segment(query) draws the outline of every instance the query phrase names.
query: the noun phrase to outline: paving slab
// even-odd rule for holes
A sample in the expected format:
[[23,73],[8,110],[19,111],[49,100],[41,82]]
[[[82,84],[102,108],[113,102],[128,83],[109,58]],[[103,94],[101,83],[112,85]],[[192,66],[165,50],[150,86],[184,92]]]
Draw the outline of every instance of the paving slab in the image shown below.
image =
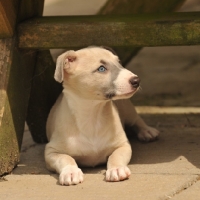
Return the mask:
[[129,200],[135,199],[144,200],[168,199],[174,195],[175,195],[177,191],[183,190],[183,188],[188,187],[188,184],[197,180],[197,176],[183,175],[166,175],[146,174],[144,175],[140,174],[136,174],[129,179],[129,180],[117,183],[109,183],[104,181],[104,174],[85,174],[85,181],[81,184],[74,186],[66,187],[68,186],[61,186],[57,184],[57,176],[53,175],[14,175],[5,177],[8,181],[0,182],[1,198],[6,200],[17,199],[23,200],[32,199],[30,200],[45,199],[43,200],[49,199],[53,200],[62,199],[78,200],[82,199],[101,200],[103,199],[110,200],[126,199]]
[[174,196],[173,200],[199,200],[200,198],[200,181],[199,181],[195,183],[190,187],[181,191],[180,193]]
[[200,126],[199,124],[200,114],[143,114],[142,117],[151,125],[157,126],[161,133],[159,140],[151,143],[141,143],[134,137],[130,137],[130,141],[133,149],[133,155],[129,166],[131,170],[132,174],[129,180],[117,183],[109,183],[104,180],[106,166],[102,166],[93,168],[82,168],[86,178],[82,184],[75,186],[60,186],[58,183],[58,175],[51,173],[45,168],[44,155],[44,144],[35,144],[31,138],[30,134],[27,130],[25,133],[21,155],[21,160],[17,168],[9,175],[1,179],[0,185],[1,197],[6,200],[15,199],[59,199],[65,197],[68,199],[98,199],[122,199],[157,200],[165,200],[173,198],[182,199],[181,196],[184,191],[189,199],[194,200],[199,195],[200,162],[199,158],[200,150]]
[[136,140],[131,139],[133,154],[131,162],[134,164],[134,171],[143,171],[143,173],[154,173],[156,172],[161,173],[180,174],[184,173],[191,174],[200,174],[200,160],[197,155],[200,153],[200,126],[199,122],[200,118],[200,114],[161,114],[156,114],[152,115],[141,115],[148,125],[155,126],[160,130],[160,137],[158,141],[146,144],[142,144]]

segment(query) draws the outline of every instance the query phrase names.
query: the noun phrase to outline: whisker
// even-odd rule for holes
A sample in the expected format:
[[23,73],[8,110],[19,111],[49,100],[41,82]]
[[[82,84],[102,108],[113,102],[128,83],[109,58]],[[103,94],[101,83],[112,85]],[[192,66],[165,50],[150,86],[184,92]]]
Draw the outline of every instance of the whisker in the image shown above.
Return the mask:
[[139,88],[137,89],[140,93],[142,91],[142,87],[140,85]]

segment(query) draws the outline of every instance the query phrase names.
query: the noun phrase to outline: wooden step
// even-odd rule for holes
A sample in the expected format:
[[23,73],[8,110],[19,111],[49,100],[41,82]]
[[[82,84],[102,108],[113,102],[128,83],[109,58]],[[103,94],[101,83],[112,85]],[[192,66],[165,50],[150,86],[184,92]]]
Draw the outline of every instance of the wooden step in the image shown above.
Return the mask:
[[[17,45],[17,38],[15,30],[15,24],[17,19],[21,21],[37,15],[42,14],[44,0],[7,0],[0,2],[0,38],[7,37],[4,39],[0,39],[0,176],[11,172],[14,167],[16,166],[19,161],[20,155],[20,150],[23,136],[25,119],[26,120],[28,103],[31,90],[31,83],[33,79],[33,75],[35,70],[35,62],[37,58],[37,51],[33,50],[19,49]],[[18,16],[16,14],[19,7]],[[15,5],[17,9],[15,10]]]
[[49,49],[52,48],[73,48],[91,45],[122,46],[144,47],[145,46],[161,46],[192,45],[196,45],[200,44],[200,12],[194,12],[190,13],[186,13],[146,14],[113,16],[86,16],[54,17],[44,17],[32,19],[20,24],[18,28],[19,44],[19,48]]

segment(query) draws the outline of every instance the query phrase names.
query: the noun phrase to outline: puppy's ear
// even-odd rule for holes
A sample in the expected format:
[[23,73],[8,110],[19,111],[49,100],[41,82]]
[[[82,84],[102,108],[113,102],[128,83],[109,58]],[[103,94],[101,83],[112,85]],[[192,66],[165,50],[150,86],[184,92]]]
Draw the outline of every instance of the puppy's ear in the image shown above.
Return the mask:
[[117,56],[117,53],[110,47],[104,46],[100,46],[103,48],[111,52],[115,55]]
[[64,79],[64,70],[66,70],[70,68],[70,64],[75,61],[77,57],[75,51],[71,50],[69,51],[68,51],[60,55],[57,59],[56,65],[56,69],[54,75],[55,80],[61,83]]

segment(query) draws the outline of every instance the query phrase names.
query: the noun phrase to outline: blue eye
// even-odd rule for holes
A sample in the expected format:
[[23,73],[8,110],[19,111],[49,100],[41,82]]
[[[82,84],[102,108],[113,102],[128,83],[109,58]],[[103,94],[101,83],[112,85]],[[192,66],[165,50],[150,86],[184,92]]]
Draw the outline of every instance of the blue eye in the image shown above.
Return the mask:
[[97,70],[100,72],[105,72],[107,70],[104,66],[100,66]]

